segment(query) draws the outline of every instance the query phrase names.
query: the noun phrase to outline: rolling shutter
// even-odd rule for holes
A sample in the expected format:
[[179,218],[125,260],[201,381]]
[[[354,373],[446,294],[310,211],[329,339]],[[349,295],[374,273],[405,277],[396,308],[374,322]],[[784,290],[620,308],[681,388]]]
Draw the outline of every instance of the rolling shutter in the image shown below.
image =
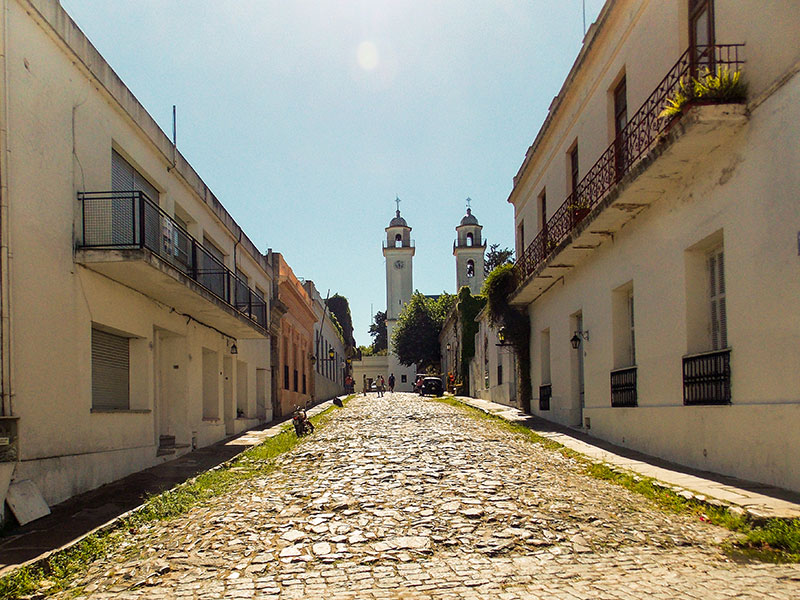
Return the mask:
[[129,409],[129,339],[92,328],[92,407],[107,409]]

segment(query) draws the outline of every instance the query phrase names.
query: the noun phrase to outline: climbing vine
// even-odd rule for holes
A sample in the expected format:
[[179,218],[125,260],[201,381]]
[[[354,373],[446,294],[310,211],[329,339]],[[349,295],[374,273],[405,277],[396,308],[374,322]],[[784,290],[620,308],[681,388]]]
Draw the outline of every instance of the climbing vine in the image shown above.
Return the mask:
[[475,353],[475,337],[480,325],[474,320],[477,315],[486,304],[486,298],[482,296],[473,296],[467,286],[463,286],[459,291],[457,308],[461,327],[461,357],[460,372],[464,390],[469,390],[469,364]]
[[531,409],[532,390],[530,374],[531,359],[530,352],[530,321],[526,312],[509,304],[508,300],[517,287],[512,264],[505,264],[494,269],[487,277],[484,283],[482,291],[487,298],[487,308],[490,322],[492,326],[504,328],[505,338],[512,346],[517,356],[520,374],[520,397],[523,411],[529,413]]

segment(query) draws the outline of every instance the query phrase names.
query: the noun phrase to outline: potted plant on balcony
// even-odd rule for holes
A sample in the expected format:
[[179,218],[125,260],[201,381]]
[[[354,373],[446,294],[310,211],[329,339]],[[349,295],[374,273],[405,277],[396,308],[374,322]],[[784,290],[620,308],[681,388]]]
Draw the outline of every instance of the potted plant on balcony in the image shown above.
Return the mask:
[[741,70],[731,71],[727,66],[719,67],[712,73],[708,69],[698,78],[681,78],[677,89],[667,97],[664,108],[659,114],[659,118],[672,119],[682,114],[690,106],[709,104],[732,103],[745,101],[747,91],[747,83],[742,79]]

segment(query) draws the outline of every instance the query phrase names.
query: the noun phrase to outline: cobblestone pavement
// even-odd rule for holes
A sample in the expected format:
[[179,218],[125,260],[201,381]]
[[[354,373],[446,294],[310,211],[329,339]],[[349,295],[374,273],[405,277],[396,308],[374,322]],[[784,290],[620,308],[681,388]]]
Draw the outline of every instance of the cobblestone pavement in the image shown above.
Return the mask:
[[624,488],[585,476],[576,462],[481,420],[472,419],[456,408],[405,394],[389,394],[384,398],[356,398],[326,426],[279,460],[279,468],[265,477],[246,482],[235,492],[196,509],[180,519],[154,525],[131,536],[127,548],[93,566],[80,584],[91,598],[465,598],[564,598],[698,598],[800,598],[800,566],[730,562],[716,545],[731,533],[688,516],[667,515]]

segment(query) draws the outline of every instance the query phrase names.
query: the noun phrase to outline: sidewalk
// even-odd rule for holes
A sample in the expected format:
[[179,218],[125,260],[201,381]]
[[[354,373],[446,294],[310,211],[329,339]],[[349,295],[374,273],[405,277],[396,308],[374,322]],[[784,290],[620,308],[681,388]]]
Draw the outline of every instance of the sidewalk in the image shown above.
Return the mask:
[[476,398],[455,396],[458,401],[511,422],[522,424],[541,436],[546,437],[582,454],[592,461],[605,463],[615,468],[655,479],[684,496],[707,502],[719,501],[731,507],[740,509],[756,520],[768,518],[800,518],[800,494],[762,484],[742,480],[686,467],[609,443],[573,429],[527,414],[516,408]]
[[[269,423],[259,429],[249,430],[210,446],[198,449],[175,459],[133,474],[72,498],[51,508],[51,514],[14,530],[6,537],[0,537],[0,576],[5,575],[16,567],[70,544],[94,530],[107,525],[124,514],[141,505],[146,497],[163,492],[197,475],[233,459],[246,450],[279,433],[290,420],[290,416],[281,421]],[[314,416],[332,406],[332,399],[321,403],[308,410],[308,416]]]

